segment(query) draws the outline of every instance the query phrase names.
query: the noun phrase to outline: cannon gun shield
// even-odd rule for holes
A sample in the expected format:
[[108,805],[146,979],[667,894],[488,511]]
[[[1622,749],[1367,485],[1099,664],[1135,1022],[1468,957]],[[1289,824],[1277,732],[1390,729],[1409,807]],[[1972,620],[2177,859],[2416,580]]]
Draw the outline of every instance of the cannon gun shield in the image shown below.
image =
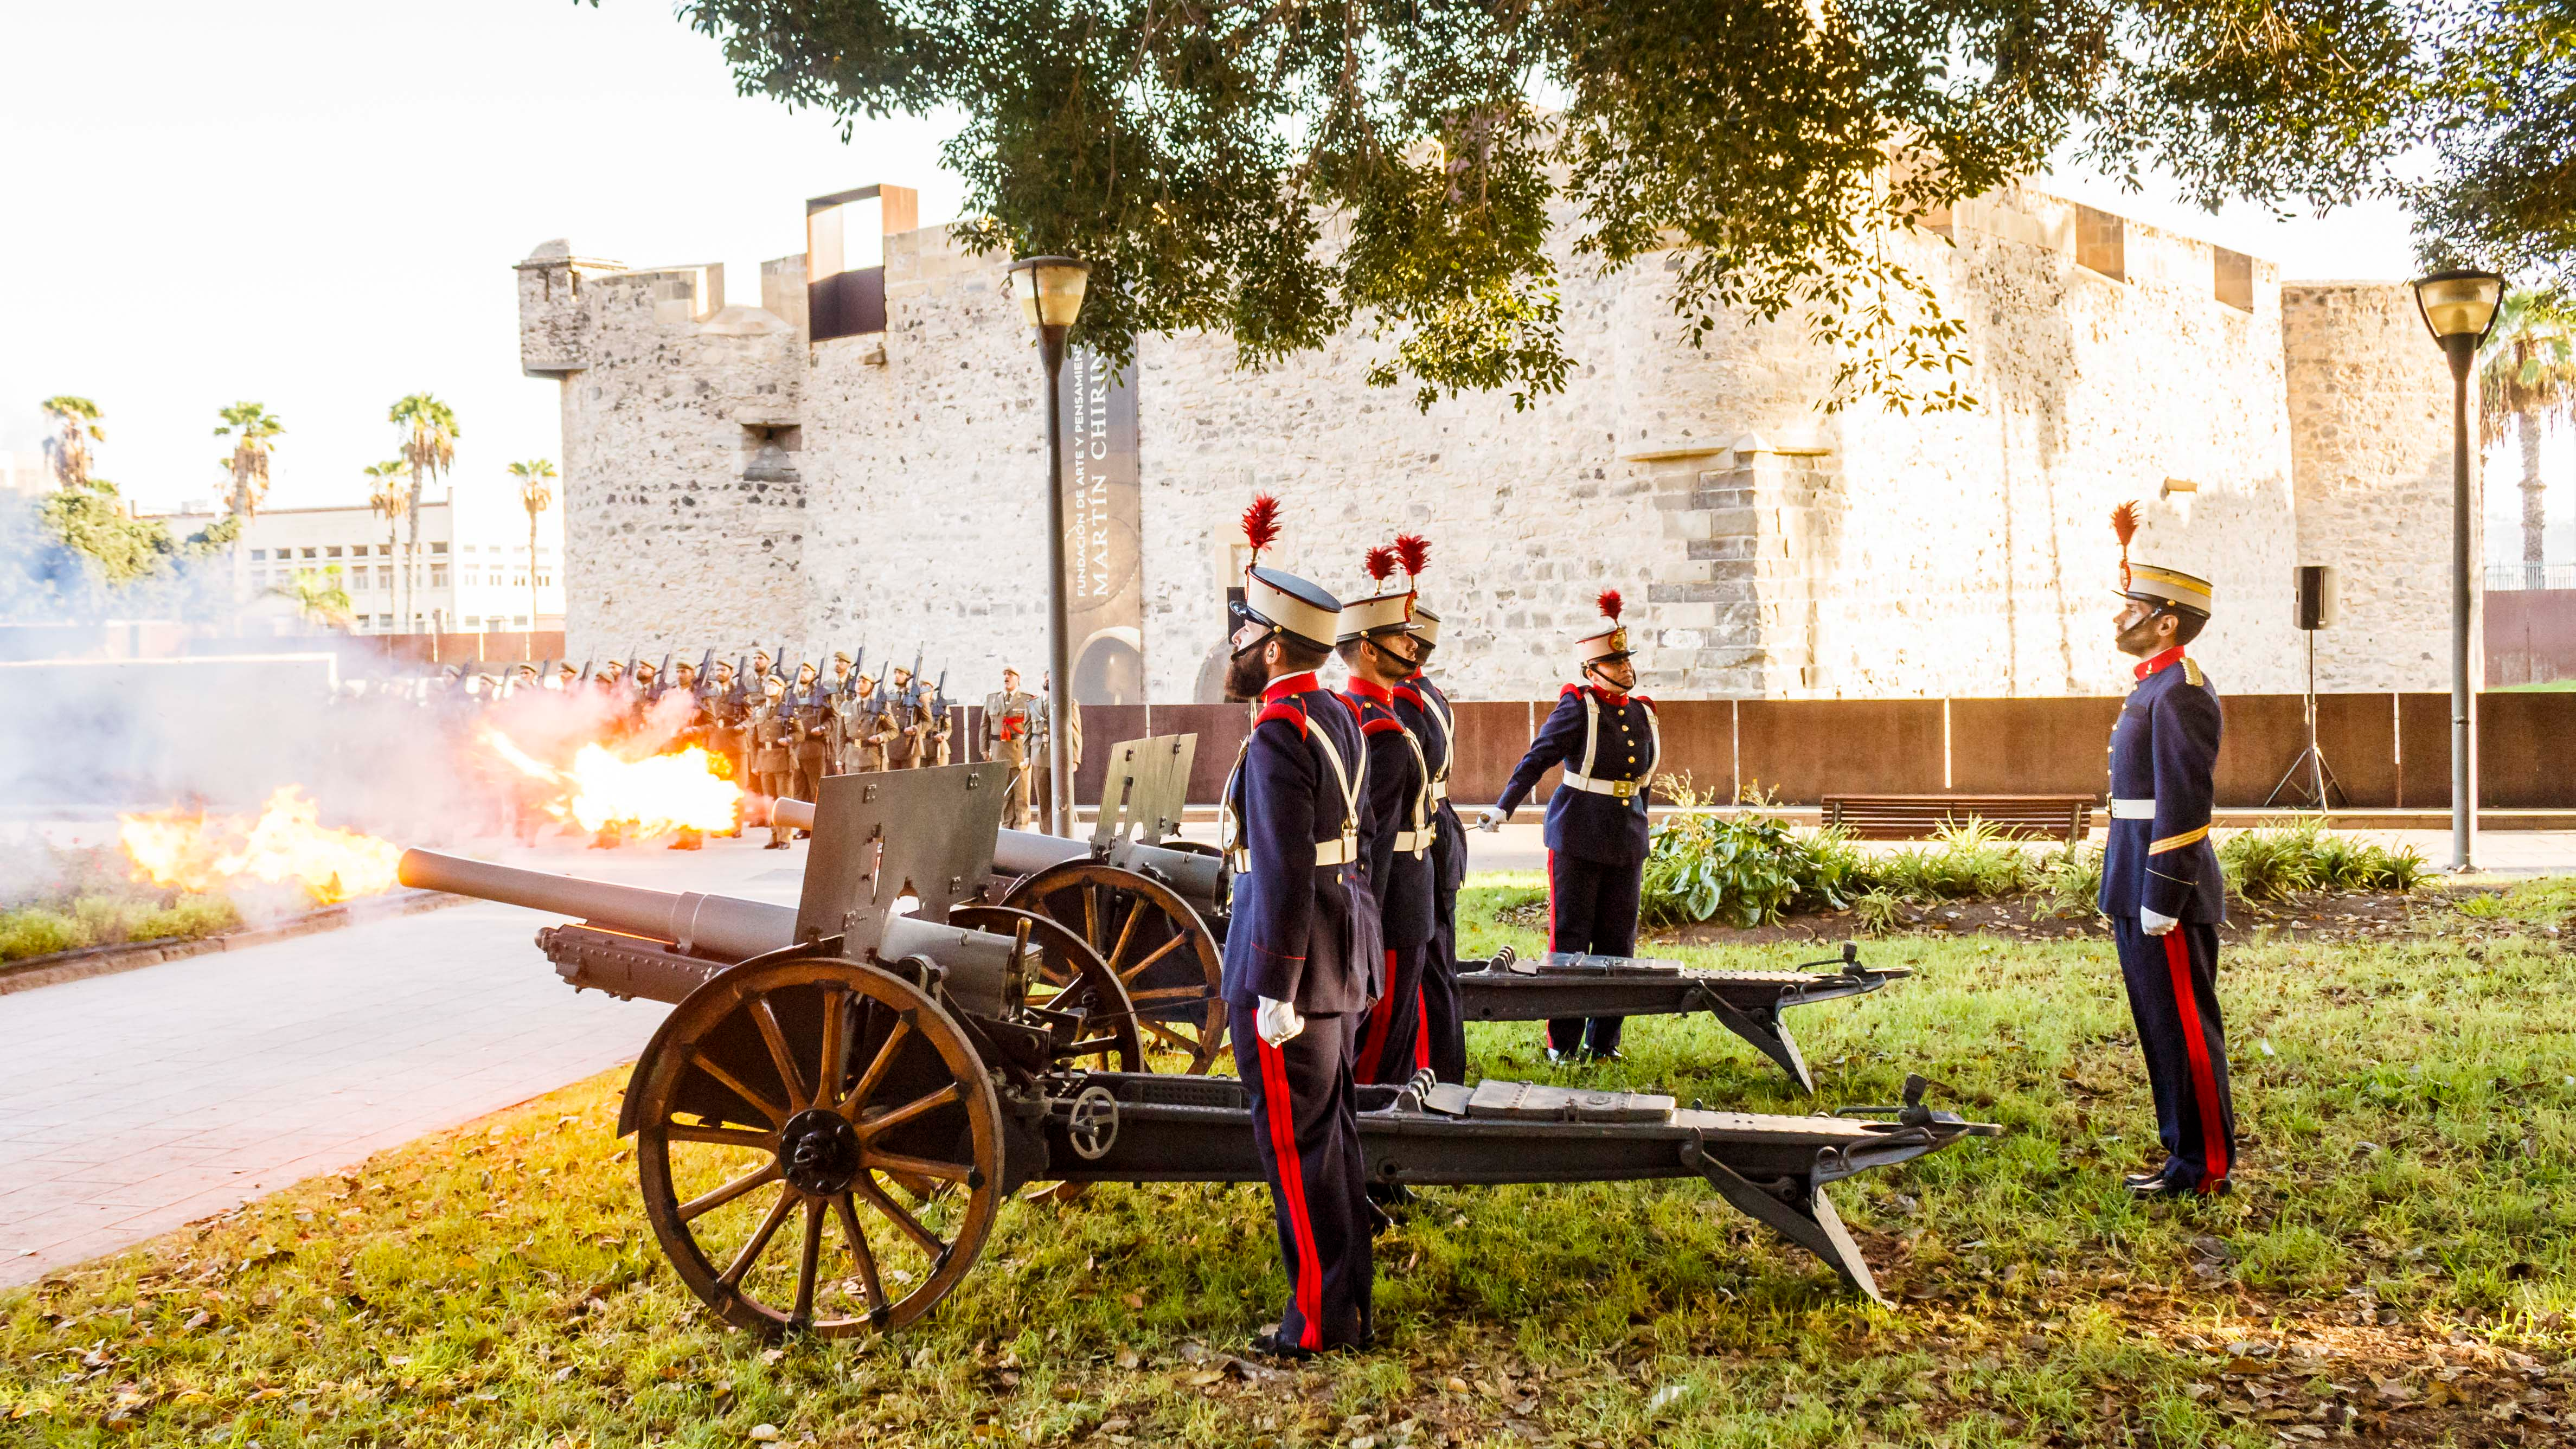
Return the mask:
[[814,807],[813,847],[807,863],[797,920],[798,940],[840,935],[854,960],[883,947],[886,925],[907,895],[917,902],[908,912],[917,922],[945,922],[951,907],[973,896],[990,873],[1008,773],[1003,765],[990,762],[823,777]]

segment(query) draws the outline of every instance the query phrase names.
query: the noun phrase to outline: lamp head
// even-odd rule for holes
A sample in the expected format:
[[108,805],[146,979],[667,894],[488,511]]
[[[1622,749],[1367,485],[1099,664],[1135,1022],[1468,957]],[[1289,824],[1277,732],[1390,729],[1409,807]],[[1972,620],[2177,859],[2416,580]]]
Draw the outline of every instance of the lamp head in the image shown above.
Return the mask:
[[2430,274],[2412,283],[2420,312],[2437,342],[2447,344],[2462,336],[2481,343],[2494,323],[2504,291],[2505,279],[2495,273],[2468,269],[2453,269]]
[[1016,260],[1008,270],[1013,295],[1018,299],[1025,322],[1033,328],[1068,328],[1076,321],[1083,303],[1091,264],[1075,257],[1041,256]]

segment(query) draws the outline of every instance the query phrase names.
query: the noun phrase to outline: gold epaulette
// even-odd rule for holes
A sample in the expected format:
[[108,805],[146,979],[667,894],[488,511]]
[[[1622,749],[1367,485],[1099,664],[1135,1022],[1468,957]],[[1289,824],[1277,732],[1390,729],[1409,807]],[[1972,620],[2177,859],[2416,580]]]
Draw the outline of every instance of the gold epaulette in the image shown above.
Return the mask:
[[2187,656],[2181,661],[2186,681],[2195,687],[2206,687],[2206,679],[2203,672],[2195,661]]

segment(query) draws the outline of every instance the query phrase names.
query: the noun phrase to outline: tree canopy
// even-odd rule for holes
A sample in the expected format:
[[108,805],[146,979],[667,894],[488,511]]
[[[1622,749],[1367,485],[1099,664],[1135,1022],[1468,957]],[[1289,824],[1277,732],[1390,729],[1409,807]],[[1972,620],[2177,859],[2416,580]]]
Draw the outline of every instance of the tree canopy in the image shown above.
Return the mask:
[[[1208,327],[1232,335],[1247,366],[1313,347],[1357,321],[1387,344],[1373,381],[1412,384],[1421,402],[1463,388],[1508,390],[1518,402],[1561,387],[1567,369],[1550,224],[1572,227],[1577,264],[1619,266],[1671,247],[1678,309],[1700,339],[1726,309],[1795,318],[1844,351],[1839,396],[1865,390],[1899,406],[1960,406],[1958,328],[1880,242],[1893,229],[2069,155],[2118,175],[2161,169],[2204,203],[2243,198],[2284,210],[2328,208],[2395,188],[2398,158],[2483,116],[2493,158],[2444,154],[2509,184],[2517,92],[2449,68],[2510,11],[2534,51],[2564,57],[2562,0],[1731,0],[1727,5],[1608,0],[683,0],[682,19],[721,41],[740,89],[857,121],[897,113],[963,115],[944,160],[967,181],[965,239],[983,252],[1081,254],[1096,267],[1077,337],[1122,360],[1140,333]],[[2493,245],[2483,217],[2428,221],[2428,247]]]

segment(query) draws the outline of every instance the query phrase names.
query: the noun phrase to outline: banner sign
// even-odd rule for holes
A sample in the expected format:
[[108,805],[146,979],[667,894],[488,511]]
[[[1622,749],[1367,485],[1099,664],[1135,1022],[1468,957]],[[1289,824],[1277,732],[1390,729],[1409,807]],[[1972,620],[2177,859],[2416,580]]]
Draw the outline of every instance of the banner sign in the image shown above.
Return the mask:
[[1063,474],[1067,602],[1075,700],[1086,705],[1143,703],[1141,527],[1138,445],[1138,404],[1132,369],[1115,373],[1089,348],[1070,348],[1061,371],[1058,399],[1065,439]]

